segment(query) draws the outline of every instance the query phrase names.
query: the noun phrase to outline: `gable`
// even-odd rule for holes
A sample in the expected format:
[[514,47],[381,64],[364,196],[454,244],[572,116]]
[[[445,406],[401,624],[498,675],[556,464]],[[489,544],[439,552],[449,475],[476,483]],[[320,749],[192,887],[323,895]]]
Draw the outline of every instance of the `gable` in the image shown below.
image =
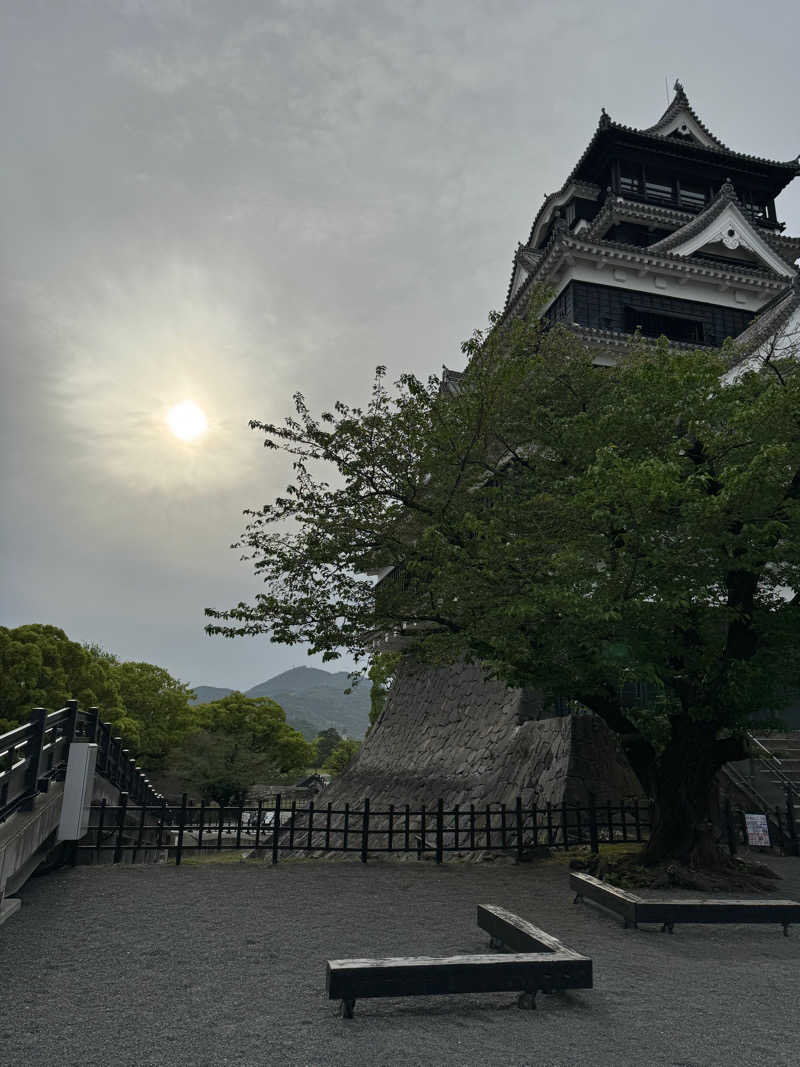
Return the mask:
[[688,140],[706,147],[719,147],[719,142],[707,133],[688,110],[681,109],[666,123],[653,131],[664,137],[671,137],[681,140]]
[[[796,272],[775,252],[733,202],[729,202],[698,230],[692,227],[692,231],[682,242],[680,229],[670,237],[669,254],[685,257],[706,252],[710,255],[730,260],[741,261],[742,265],[768,269],[782,276],[793,276]],[[651,247],[656,251],[661,242]]]

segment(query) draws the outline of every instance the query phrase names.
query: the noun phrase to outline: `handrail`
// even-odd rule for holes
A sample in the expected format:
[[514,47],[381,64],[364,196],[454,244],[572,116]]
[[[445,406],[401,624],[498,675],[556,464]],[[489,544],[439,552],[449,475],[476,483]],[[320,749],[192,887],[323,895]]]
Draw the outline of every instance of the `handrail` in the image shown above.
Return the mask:
[[787,789],[793,794],[796,790],[795,784],[785,773],[782,769],[782,761],[776,756],[752,734],[748,732],[747,737],[767,755],[756,757],[764,762],[769,763],[773,772]]
[[121,738],[112,736],[113,728],[109,722],[100,722],[99,709],[95,707],[83,712],[79,710],[77,700],[71,700],[62,708],[49,713],[43,708],[34,709],[31,720],[16,727],[0,736],[0,823],[19,810],[30,810],[37,795],[46,790],[51,780],[64,780],[70,744],[75,740],[90,741],[98,743],[98,757],[96,772],[121,790],[130,792],[132,800],[160,801],[162,797],[154,789],[144,773],[129,756]]
[[769,802],[765,799],[758,789],[754,786],[746,775],[742,774],[739,770],[729,763],[722,766],[721,770],[741,789],[749,794],[758,804],[763,812],[770,814],[771,810]]

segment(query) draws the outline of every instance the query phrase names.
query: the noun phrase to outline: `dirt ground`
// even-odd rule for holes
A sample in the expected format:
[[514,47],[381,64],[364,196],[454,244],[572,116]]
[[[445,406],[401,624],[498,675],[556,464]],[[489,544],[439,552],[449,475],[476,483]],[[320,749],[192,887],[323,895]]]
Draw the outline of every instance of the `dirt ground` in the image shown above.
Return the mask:
[[[30,881],[22,892],[23,908],[0,928],[0,1063],[5,1067],[100,1067],[300,1065],[604,1065],[640,1067],[775,1067],[800,1063],[800,1031],[796,1011],[800,963],[800,926],[784,937],[780,926],[678,926],[672,937],[653,927],[624,930],[620,920],[588,903],[574,905],[563,858],[518,865],[497,862],[462,864],[294,861],[272,866],[259,862],[64,869]],[[474,923],[477,903],[497,903],[530,920],[594,961],[594,989],[538,998],[537,1011],[522,1011],[513,994],[499,994],[357,1001],[354,1019],[344,1021],[325,993],[325,963],[328,958],[488,952],[488,938]],[[783,877],[776,895],[800,901],[800,859],[769,859]]]

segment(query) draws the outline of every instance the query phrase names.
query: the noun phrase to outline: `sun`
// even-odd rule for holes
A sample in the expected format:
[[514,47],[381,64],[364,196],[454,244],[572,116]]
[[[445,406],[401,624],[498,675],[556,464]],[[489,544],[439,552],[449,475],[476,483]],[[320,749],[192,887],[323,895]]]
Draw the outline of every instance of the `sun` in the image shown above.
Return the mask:
[[189,442],[199,437],[207,430],[208,424],[204,412],[196,405],[190,401],[186,401],[173,407],[168,411],[166,420],[173,434],[180,439]]

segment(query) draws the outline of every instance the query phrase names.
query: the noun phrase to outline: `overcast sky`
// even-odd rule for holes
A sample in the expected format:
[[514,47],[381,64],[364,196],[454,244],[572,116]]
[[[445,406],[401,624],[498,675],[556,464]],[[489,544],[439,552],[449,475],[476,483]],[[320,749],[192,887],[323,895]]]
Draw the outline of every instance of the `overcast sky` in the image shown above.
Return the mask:
[[[315,411],[337,399],[364,400],[375,364],[424,374],[463,365],[459,344],[504,299],[516,242],[525,239],[543,197],[561,185],[596,128],[602,104],[616,121],[646,127],[660,117],[676,75],[711,132],[735,149],[784,161],[800,153],[800,14],[795,0],[752,3],[470,0],[348,2],[344,0],[0,0],[0,113],[2,125],[0,284],[3,581],[0,625],[53,622],[77,640],[98,642],[121,657],[158,663],[187,683],[247,688],[290,666],[320,665],[297,648],[205,637],[203,609],[249,599],[259,586],[230,544],[243,529],[242,509],[268,502],[290,480],[286,463],[247,428],[248,419],[278,420],[291,411],[291,394],[301,389]],[[169,433],[165,412],[188,398],[207,412],[210,429],[197,443],[185,444]],[[777,201],[788,232],[800,234],[800,180]]]

